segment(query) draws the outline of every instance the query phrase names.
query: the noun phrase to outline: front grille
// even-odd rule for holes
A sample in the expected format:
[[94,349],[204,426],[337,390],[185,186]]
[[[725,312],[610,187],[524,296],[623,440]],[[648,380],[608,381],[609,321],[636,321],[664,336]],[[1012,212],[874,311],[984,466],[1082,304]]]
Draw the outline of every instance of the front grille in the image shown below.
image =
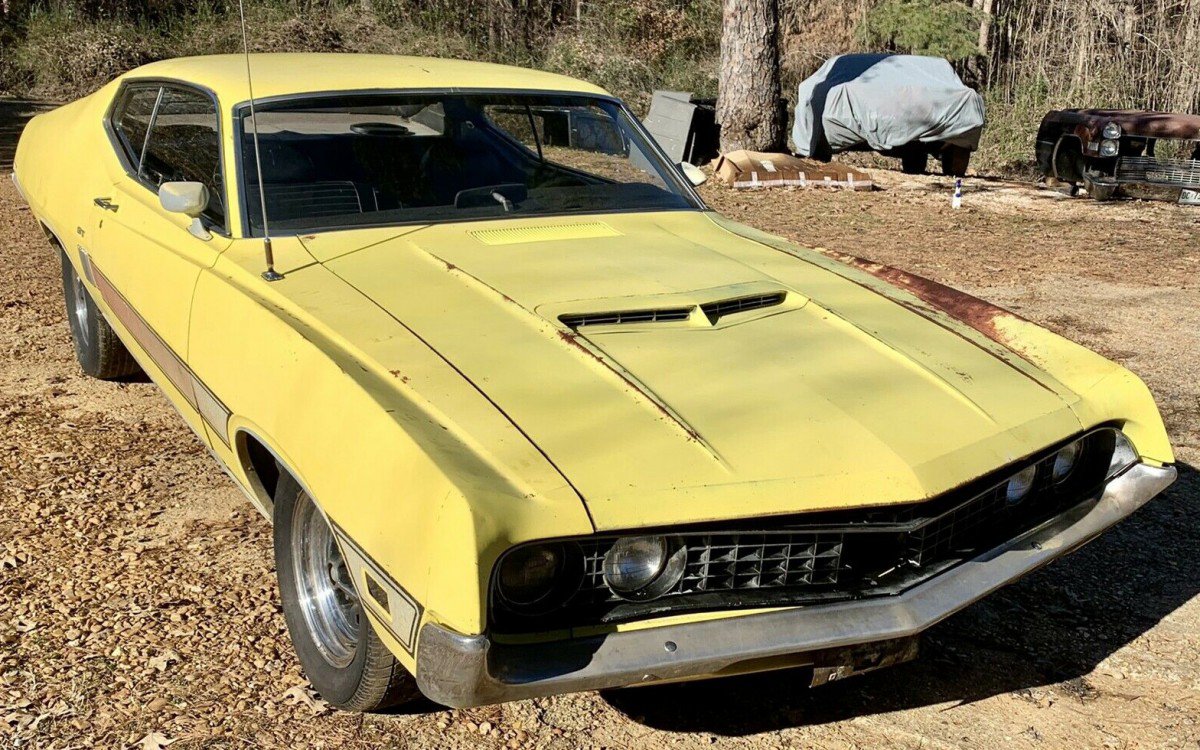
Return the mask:
[[[1079,462],[1064,482],[1052,482],[1053,450],[1032,461],[1011,466],[955,492],[924,502],[898,506],[804,514],[779,520],[769,529],[751,527],[743,529],[666,529],[631,532],[667,536],[674,547],[685,551],[684,573],[673,587],[652,601],[626,601],[609,589],[603,577],[604,557],[618,537],[592,537],[560,543],[578,560],[577,579],[554,609],[522,613],[508,609],[501,600],[493,596],[492,619],[499,630],[541,630],[591,623],[619,622],[658,613],[793,604],[895,594],[966,559],[993,548],[1096,496],[1114,450],[1115,432],[1103,428],[1083,437]],[[1005,479],[1033,463],[1037,468],[1033,488],[1027,497],[1011,504],[1006,498]]]
[[708,303],[701,306],[703,311],[712,323],[725,316],[757,309],[779,305],[784,302],[786,294],[782,292],[749,296]]
[[1184,159],[1159,159],[1148,156],[1123,156],[1118,160],[1115,176],[1118,182],[1140,183],[1185,188],[1200,188],[1200,160]]
[[694,307],[677,308],[655,309],[586,313],[562,315],[559,319],[563,324],[573,329],[586,326],[687,321]]
[[[775,588],[780,587],[836,584],[841,570],[843,534],[779,532],[682,535],[679,539],[686,550],[686,562],[680,582],[668,595]],[[578,596],[580,603],[622,602],[620,598],[610,591],[603,579],[603,560],[612,540],[583,542],[584,576]]]

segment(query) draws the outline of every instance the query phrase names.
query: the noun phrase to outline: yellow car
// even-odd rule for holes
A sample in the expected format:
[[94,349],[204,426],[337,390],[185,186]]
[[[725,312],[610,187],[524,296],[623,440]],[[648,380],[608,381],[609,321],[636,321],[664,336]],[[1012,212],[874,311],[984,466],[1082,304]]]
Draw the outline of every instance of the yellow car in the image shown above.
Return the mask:
[[301,54],[251,56],[253,97],[243,56],[167,60],[136,69],[89,96],[31,120],[19,142],[13,178],[61,259],[68,316],[82,369],[104,379],[145,370],[255,506],[272,522],[285,617],[302,667],[326,700],[345,709],[372,710],[420,693],[444,705],[465,706],[566,692],[810,665],[814,684],[912,657],[919,632],[1024,574],[1075,549],[1161,492],[1175,479],[1172,451],[1151,395],[1132,373],[1011,313],[899,270],[791,244],[715,215],[694,191],[695,170],[670,163],[625,106],[598,87],[562,76],[495,65],[399,57]]

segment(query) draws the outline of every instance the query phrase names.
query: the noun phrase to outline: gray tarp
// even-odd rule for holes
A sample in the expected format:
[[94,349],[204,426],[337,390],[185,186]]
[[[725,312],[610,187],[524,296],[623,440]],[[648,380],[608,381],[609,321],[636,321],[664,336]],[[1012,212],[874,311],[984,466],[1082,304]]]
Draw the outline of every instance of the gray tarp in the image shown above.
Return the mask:
[[948,142],[975,150],[985,121],[982,96],[963,84],[945,59],[910,55],[857,54],[832,57],[813,75],[799,85],[795,120],[792,135],[796,152],[802,156],[823,157],[864,144],[877,151],[895,149],[913,142]]

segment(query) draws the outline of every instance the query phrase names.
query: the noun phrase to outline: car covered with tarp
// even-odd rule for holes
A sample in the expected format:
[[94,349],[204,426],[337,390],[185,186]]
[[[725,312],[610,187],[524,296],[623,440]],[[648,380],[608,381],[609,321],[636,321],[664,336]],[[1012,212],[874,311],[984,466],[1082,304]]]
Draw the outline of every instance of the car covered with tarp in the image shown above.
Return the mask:
[[828,160],[835,153],[856,150],[871,150],[901,159],[905,173],[923,172],[929,155],[939,157],[944,174],[964,176],[972,152],[977,149],[985,120],[985,105],[979,93],[965,85],[945,58],[911,55],[871,54],[849,54],[832,57],[798,87],[792,136],[795,151],[802,156]]

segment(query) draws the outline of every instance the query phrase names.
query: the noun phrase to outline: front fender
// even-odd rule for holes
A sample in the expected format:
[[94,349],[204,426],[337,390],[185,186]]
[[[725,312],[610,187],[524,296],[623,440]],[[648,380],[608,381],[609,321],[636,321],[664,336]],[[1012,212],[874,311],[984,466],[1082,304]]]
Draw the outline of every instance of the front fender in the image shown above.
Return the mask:
[[[419,604],[425,618],[466,634],[484,631],[486,586],[494,559],[511,544],[538,538],[593,531],[579,497],[536,449],[468,383],[416,337],[319,265],[296,271],[272,285],[258,279],[258,258],[248,255],[242,268],[236,246],[199,280],[195,295],[189,357],[193,369],[232,413],[224,441],[236,446],[239,429],[256,435],[310,493],[329,519]],[[235,456],[239,481],[249,484],[244,456]]]

